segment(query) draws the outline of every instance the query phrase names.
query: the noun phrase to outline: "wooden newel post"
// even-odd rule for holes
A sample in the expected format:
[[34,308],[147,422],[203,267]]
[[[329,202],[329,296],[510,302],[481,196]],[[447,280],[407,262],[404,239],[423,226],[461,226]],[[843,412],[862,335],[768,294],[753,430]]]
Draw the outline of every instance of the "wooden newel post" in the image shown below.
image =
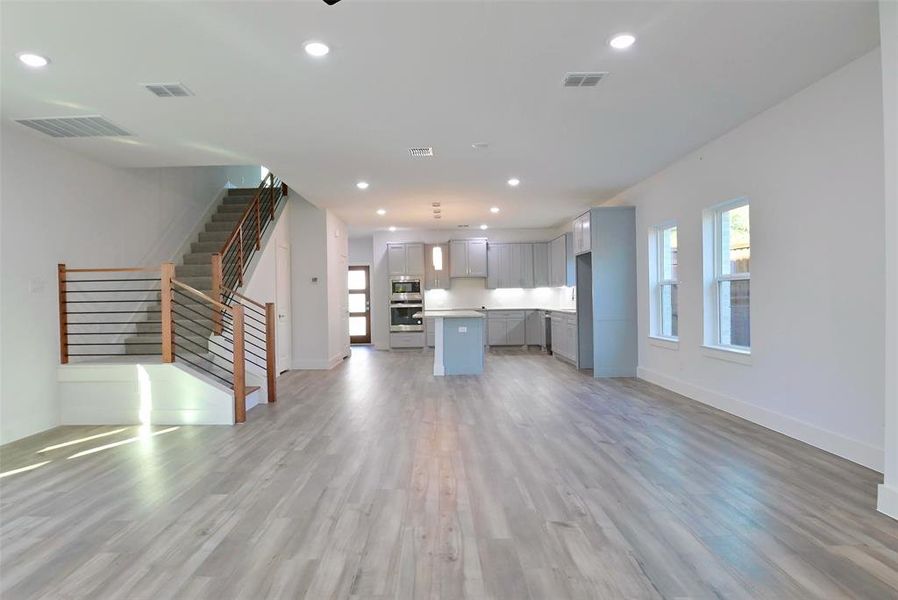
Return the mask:
[[60,356],[61,364],[67,364],[69,360],[68,349],[68,330],[67,315],[66,292],[66,268],[65,264],[58,264],[59,316],[60,350]]
[[170,262],[168,263],[163,263],[161,267],[161,307],[162,363],[172,363],[174,360],[174,324],[172,316],[172,282],[175,272],[175,264]]
[[[220,253],[213,253],[211,259],[211,271],[212,285],[211,292],[212,298],[218,302],[222,302],[222,258]],[[221,335],[222,331],[222,314],[219,308],[213,306],[213,332],[217,335]]]
[[274,303],[266,303],[265,308],[266,330],[266,365],[268,402],[272,403],[276,401],[276,389],[277,363],[275,335],[276,321],[275,307]]
[[246,390],[245,379],[245,358],[244,335],[244,307],[238,303],[232,307],[233,315],[233,339],[234,399],[235,403],[234,412],[235,423],[243,423],[246,419],[246,407],[245,394]]

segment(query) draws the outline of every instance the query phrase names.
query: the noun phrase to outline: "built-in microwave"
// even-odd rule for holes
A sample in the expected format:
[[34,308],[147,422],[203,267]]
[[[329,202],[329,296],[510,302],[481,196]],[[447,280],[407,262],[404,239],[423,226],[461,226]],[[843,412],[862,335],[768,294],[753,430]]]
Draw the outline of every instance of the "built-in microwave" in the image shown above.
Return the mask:
[[391,277],[390,284],[391,285],[390,296],[391,302],[409,302],[420,301],[423,299],[420,278],[416,277],[403,276]]
[[390,328],[391,332],[419,332],[424,330],[423,319],[415,315],[423,312],[423,303],[415,303],[398,302],[390,304]]

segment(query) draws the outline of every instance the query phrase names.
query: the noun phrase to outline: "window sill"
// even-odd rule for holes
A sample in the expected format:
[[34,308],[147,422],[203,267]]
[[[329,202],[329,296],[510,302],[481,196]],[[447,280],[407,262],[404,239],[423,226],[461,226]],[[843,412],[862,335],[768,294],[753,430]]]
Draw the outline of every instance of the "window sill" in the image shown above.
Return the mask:
[[678,350],[679,346],[678,338],[669,338],[657,336],[648,336],[648,342],[652,345],[660,348],[664,348],[670,350]]
[[752,359],[751,351],[731,347],[702,345],[702,353],[707,357],[745,365],[752,365]]

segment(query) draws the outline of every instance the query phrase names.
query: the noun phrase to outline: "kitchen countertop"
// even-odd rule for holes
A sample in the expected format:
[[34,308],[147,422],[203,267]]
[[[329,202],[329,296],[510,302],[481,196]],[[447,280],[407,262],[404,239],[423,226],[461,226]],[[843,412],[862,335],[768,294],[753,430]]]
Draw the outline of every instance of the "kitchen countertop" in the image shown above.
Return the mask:
[[442,309],[432,311],[430,310],[426,310],[424,316],[426,318],[433,316],[429,313],[438,312],[453,313],[461,311],[488,311],[522,311],[537,310],[549,312],[556,312],[568,314],[576,314],[576,309],[543,308],[541,307],[508,307],[482,308],[477,307],[475,308],[464,308]]
[[427,310],[414,314],[412,318],[482,318],[484,317],[483,313],[476,310],[464,309],[451,309],[449,310]]

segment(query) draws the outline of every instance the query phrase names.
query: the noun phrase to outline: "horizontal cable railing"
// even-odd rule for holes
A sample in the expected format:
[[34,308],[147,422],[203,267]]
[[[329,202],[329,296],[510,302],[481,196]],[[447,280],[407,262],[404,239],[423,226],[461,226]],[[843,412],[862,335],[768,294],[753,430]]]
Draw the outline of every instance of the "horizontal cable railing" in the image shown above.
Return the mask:
[[[163,321],[162,325],[163,355],[177,358],[231,386],[234,392],[235,404],[235,422],[241,423],[245,421],[246,405],[245,348],[243,327],[244,315],[242,305],[230,307],[173,278],[167,280],[163,276],[162,289]],[[216,315],[221,315],[234,324],[230,347],[214,339]],[[166,323],[165,314],[171,315]]]
[[161,284],[160,267],[134,268],[86,268],[70,269],[64,264],[58,264],[58,277],[60,338],[60,361],[67,364],[71,358],[86,357],[109,357],[129,355],[160,356],[162,351],[157,337],[161,334],[161,319],[160,296]]
[[[227,303],[229,298],[232,306],[238,304],[244,307],[244,329],[246,357],[247,363],[266,372],[267,388],[269,402],[274,402],[276,398],[276,380],[275,307],[274,303],[263,304],[245,296],[230,288],[222,288],[221,292],[222,302]],[[231,319],[226,316],[222,319],[221,328],[222,336],[230,342],[233,337],[233,324]]]
[[[255,253],[261,249],[262,238],[275,218],[276,211],[282,199],[287,196],[287,186],[271,172],[262,181],[220,251],[213,255],[213,288],[216,283],[221,287],[235,289],[243,286],[246,271]],[[213,289],[214,295],[219,290]]]

